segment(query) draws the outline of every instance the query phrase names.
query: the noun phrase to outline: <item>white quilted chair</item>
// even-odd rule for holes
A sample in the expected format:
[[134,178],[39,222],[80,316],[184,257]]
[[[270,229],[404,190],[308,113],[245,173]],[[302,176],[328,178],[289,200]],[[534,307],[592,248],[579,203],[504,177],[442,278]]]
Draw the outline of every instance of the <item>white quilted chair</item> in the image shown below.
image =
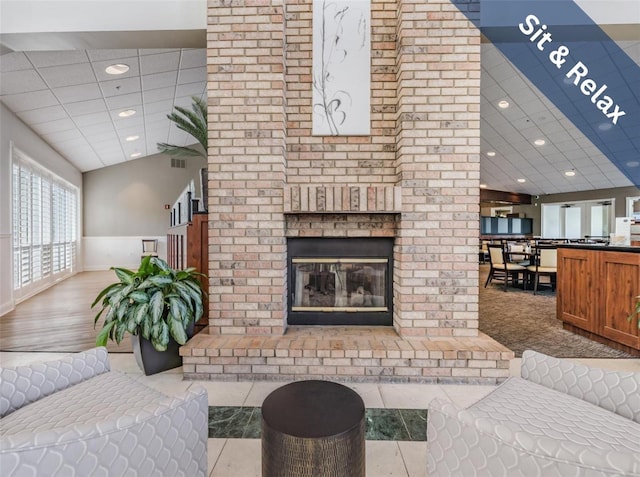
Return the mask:
[[48,476],[207,476],[208,405],[206,390],[199,389],[176,396],[168,396],[146,386],[125,374],[111,370],[106,348],[97,348],[47,363],[0,369],[0,474],[5,477]]
[[510,378],[478,402],[462,410],[447,402],[435,400],[429,405],[427,432],[427,476],[524,476],[557,477],[584,476],[640,476],[640,373],[607,371],[576,364],[531,351],[525,351],[522,361],[521,378]]

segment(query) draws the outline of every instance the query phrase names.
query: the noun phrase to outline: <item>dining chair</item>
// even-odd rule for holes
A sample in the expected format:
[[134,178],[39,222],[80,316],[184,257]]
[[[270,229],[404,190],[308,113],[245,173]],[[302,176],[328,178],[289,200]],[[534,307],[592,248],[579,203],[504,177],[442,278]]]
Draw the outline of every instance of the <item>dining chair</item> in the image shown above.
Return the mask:
[[507,260],[506,247],[501,244],[492,244],[488,245],[489,251],[490,269],[488,277],[485,285],[485,289],[494,279],[504,281],[504,291],[507,291],[508,282],[510,277],[515,285],[517,283],[519,274],[522,273],[524,275],[527,271],[526,267],[513,263],[511,263]]
[[147,256],[158,257],[157,249],[158,249],[158,239],[142,239],[142,248],[143,250],[141,258],[143,259]]
[[557,248],[552,246],[547,246],[539,245],[536,250],[536,254],[534,264],[527,267],[527,270],[534,275],[534,295],[537,294],[537,290],[540,282],[540,276],[549,276],[552,291],[555,291],[555,287],[557,272]]

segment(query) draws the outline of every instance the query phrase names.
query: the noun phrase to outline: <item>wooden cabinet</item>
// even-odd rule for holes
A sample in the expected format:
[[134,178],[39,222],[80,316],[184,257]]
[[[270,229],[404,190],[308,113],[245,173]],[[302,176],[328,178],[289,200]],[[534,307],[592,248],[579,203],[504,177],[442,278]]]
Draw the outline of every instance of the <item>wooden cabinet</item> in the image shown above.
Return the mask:
[[577,247],[573,248],[558,248],[557,311],[558,319],[564,322],[566,328],[576,331],[575,328],[585,331],[588,336],[611,345],[618,344],[623,345],[623,349],[631,348],[640,351],[640,334],[635,320],[631,322],[626,319],[634,308],[635,296],[640,295],[640,253],[630,251]]

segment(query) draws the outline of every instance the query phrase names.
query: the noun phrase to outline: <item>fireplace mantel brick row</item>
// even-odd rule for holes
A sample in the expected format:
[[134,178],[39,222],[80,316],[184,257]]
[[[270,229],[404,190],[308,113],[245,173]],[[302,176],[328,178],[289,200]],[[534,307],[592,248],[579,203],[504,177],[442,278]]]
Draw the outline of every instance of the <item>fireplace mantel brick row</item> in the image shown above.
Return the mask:
[[[207,49],[209,152],[209,327],[181,348],[186,379],[301,379],[307,377],[345,380],[497,383],[508,376],[508,361],[514,354],[478,331],[479,139],[480,33],[449,0],[371,0],[371,133],[367,136],[312,136],[312,0],[208,0]],[[287,325],[287,239],[296,237],[394,238],[393,263],[393,327],[293,327]],[[468,8],[478,8],[478,0],[470,0]]]

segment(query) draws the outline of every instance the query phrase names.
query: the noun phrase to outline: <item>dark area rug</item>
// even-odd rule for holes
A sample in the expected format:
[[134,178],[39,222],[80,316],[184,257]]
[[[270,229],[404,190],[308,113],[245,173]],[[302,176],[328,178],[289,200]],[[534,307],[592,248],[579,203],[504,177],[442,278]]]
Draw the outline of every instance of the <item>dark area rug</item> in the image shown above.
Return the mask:
[[560,358],[631,358],[631,355],[563,329],[561,321],[556,319],[556,296],[549,286],[543,287],[536,296],[530,291],[509,287],[506,293],[501,282],[496,281],[484,288],[489,269],[489,265],[480,265],[479,329],[514,352],[516,357],[521,357],[523,350],[530,349]]

